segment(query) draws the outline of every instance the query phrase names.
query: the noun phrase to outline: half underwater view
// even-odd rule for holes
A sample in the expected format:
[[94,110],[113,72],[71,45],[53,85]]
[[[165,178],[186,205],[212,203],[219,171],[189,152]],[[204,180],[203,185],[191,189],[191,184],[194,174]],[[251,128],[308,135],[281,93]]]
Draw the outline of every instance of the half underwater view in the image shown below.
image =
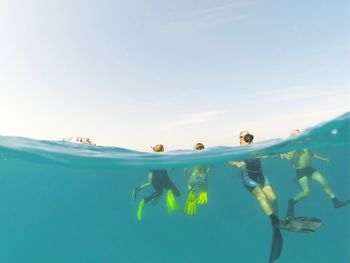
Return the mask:
[[[205,147],[205,143],[197,145],[197,150],[185,150],[167,151],[166,145],[157,145],[149,152],[140,152],[122,148],[77,144],[67,141],[42,141],[19,137],[0,136],[0,191],[1,209],[0,226],[1,262],[11,263],[16,262],[56,263],[63,262],[128,262],[132,263],[149,262],[155,263],[202,262],[273,262],[284,263],[307,262],[327,263],[332,262],[349,263],[350,231],[349,154],[350,112],[339,117],[301,132],[296,130],[289,138],[254,142],[254,131],[247,132],[231,139],[241,141],[240,147]],[[255,187],[256,180],[261,187]]]

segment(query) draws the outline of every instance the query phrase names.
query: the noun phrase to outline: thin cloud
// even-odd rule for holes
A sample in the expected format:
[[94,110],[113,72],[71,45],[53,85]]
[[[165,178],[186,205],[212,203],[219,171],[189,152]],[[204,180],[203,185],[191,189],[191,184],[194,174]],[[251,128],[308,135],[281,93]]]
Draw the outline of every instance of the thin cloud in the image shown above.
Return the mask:
[[229,24],[234,22],[239,21],[247,17],[247,8],[252,6],[255,3],[252,1],[247,1],[239,0],[224,4],[218,5],[213,6],[208,8],[197,9],[184,15],[181,20],[177,19],[172,21],[166,24],[167,31],[168,29],[179,30],[198,30],[207,28],[212,26],[216,26],[225,24]]
[[214,111],[210,111],[194,114],[183,116],[172,122],[164,124],[159,128],[163,129],[171,129],[173,128],[186,126],[195,124],[204,123],[214,120],[219,116],[224,114],[228,111],[226,110],[218,110]]

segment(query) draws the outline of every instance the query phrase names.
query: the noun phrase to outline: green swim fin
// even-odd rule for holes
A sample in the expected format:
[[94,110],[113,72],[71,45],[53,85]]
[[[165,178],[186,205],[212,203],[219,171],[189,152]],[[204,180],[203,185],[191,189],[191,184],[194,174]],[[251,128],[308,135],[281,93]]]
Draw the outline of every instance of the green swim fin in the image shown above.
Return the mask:
[[196,214],[196,201],[197,201],[196,197],[196,193],[194,191],[190,191],[188,198],[186,202],[185,209],[185,213],[188,215],[192,216]]
[[167,205],[168,213],[170,214],[175,211],[177,210],[181,210],[181,208],[179,204],[178,204],[172,191],[173,190],[168,190],[167,195]]
[[138,221],[141,221],[143,210],[143,209],[145,205],[145,201],[146,200],[142,199],[139,204],[138,211],[137,215]]

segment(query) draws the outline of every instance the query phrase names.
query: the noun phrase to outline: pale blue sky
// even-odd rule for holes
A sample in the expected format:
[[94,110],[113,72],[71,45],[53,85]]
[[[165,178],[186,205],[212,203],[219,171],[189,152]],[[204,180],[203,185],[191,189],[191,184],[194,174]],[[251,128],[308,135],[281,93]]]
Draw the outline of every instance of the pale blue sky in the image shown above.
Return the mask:
[[0,135],[17,135],[42,139],[57,139],[61,137],[80,135],[90,137],[98,144],[118,146],[149,151],[149,145],[164,143],[167,149],[191,148],[198,140],[209,146],[218,145],[236,145],[239,130],[248,129],[255,133],[257,140],[287,136],[289,131],[297,127],[304,128],[337,116],[349,110],[349,2],[344,0],[331,1],[319,0],[298,1],[284,0],[168,1],[164,0],[128,1],[2,0],[0,4],[0,93],[2,100],[0,107]]

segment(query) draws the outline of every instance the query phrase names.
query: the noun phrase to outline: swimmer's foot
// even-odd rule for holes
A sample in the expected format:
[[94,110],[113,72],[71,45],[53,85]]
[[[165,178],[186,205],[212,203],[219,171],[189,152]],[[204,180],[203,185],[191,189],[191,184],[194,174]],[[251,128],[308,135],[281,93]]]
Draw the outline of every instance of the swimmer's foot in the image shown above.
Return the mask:
[[342,201],[338,200],[335,196],[333,199],[332,197],[332,201],[335,208],[339,208],[350,204],[350,200]]
[[271,221],[272,226],[278,228],[282,221],[280,221],[278,217],[274,214],[271,214],[269,217]]

